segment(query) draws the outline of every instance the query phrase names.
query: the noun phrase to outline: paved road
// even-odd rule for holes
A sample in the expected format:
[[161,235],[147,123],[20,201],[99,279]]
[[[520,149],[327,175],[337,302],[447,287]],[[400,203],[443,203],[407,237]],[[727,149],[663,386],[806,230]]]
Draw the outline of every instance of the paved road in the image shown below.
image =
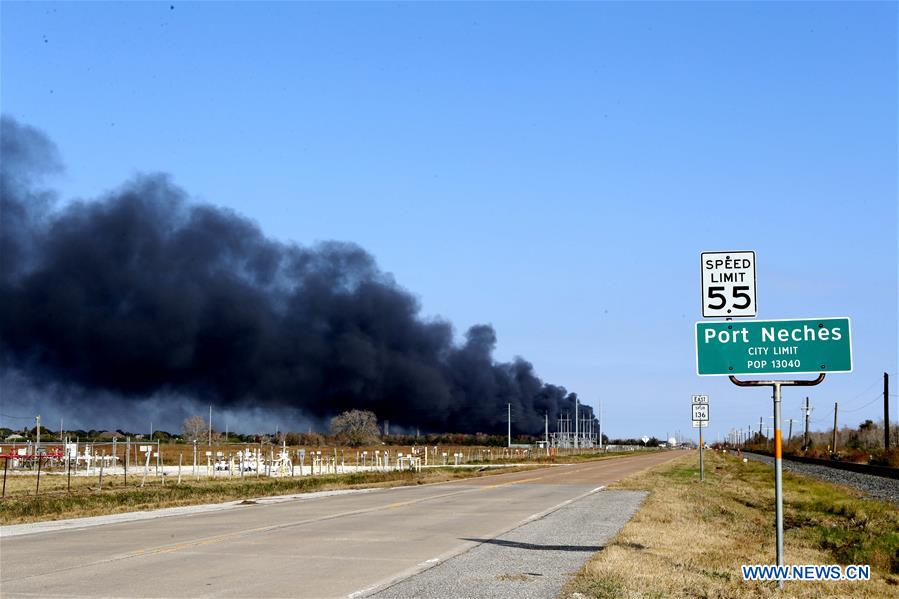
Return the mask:
[[4,597],[342,597],[369,593],[497,537],[527,521],[533,520],[624,476],[681,455],[674,451],[437,484],[266,505],[249,505],[238,509],[4,538],[0,544],[0,593]]

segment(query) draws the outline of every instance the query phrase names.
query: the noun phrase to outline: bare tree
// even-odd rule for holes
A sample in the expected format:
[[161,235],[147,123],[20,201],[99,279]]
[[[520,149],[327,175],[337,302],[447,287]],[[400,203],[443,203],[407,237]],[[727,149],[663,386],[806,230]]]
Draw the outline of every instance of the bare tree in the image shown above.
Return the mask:
[[377,417],[373,412],[362,410],[351,410],[342,413],[330,420],[330,432],[341,442],[349,446],[359,446],[365,444],[378,442],[380,433],[377,423]]
[[201,440],[206,439],[208,432],[208,424],[204,418],[198,415],[194,415],[185,419],[182,424],[182,433],[183,437],[186,441]]

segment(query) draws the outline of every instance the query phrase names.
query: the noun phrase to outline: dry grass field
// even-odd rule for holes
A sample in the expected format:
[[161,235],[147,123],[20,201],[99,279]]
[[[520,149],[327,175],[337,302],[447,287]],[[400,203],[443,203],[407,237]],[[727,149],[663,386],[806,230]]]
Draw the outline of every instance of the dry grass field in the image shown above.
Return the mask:
[[638,454],[632,452],[623,453],[597,454],[591,453],[555,456],[527,465],[503,466],[499,469],[485,465],[462,468],[443,467],[425,468],[419,473],[403,471],[367,472],[297,476],[274,478],[248,473],[243,477],[219,473],[218,478],[192,477],[190,466],[185,466],[180,485],[176,475],[154,476],[152,467],[142,488],[142,469],[135,466],[126,479],[121,475],[103,475],[101,488],[99,475],[67,477],[63,472],[43,472],[39,484],[34,472],[10,474],[6,479],[5,496],[0,502],[0,524],[10,524],[98,515],[236,500],[287,494],[339,489],[422,484],[489,475],[500,472],[512,472],[542,465],[548,460],[552,463],[564,463],[621,458]]
[[629,598],[660,598],[859,597],[883,598],[899,596],[899,510],[892,504],[863,498],[855,490],[784,472],[785,564],[870,564],[873,578],[866,582],[786,582],[784,591],[778,591],[774,582],[743,582],[740,568],[741,564],[770,564],[775,562],[773,469],[765,465],[706,451],[706,483],[698,482],[698,453],[690,455],[618,482],[613,488],[649,490],[650,494],[639,511],[608,546],[596,554],[562,592],[562,597]]
[[[71,493],[67,489],[67,478],[63,475],[45,475],[41,477],[40,495],[35,495],[37,477],[18,475],[7,478],[6,498],[0,501],[0,525],[100,515],[180,506],[222,502],[288,494],[341,489],[384,487],[423,484],[496,474],[498,469],[457,468],[429,468],[418,472],[404,471],[368,472],[275,478],[253,476],[194,480],[186,473],[179,486],[173,477],[163,484],[163,478],[148,477],[144,487],[140,487],[141,476],[129,476],[126,486],[123,476],[104,477],[102,490],[98,487],[99,479],[95,477],[71,477]],[[502,468],[502,472],[525,470],[530,466]]]

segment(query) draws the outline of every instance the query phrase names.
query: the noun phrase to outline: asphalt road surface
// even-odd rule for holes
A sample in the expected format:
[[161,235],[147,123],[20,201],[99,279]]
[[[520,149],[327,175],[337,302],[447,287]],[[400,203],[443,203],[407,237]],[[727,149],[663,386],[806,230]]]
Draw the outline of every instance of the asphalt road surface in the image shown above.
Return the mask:
[[[235,509],[9,537],[0,540],[0,595],[6,597],[357,597],[387,591],[397,583],[484,544],[503,546],[503,535],[550,517],[583,517],[584,509],[564,509],[587,504],[578,501],[604,495],[596,490],[630,474],[676,457],[681,452],[664,452],[443,483],[269,504],[248,505]],[[549,534],[529,527],[529,536]]]

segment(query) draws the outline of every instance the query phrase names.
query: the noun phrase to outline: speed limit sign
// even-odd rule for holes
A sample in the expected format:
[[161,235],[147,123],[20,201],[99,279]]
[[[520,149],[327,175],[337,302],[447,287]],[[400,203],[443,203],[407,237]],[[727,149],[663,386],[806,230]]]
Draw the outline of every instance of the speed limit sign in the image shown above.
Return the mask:
[[702,317],[753,317],[757,316],[756,295],[756,260],[754,251],[733,251],[729,252],[701,252]]

